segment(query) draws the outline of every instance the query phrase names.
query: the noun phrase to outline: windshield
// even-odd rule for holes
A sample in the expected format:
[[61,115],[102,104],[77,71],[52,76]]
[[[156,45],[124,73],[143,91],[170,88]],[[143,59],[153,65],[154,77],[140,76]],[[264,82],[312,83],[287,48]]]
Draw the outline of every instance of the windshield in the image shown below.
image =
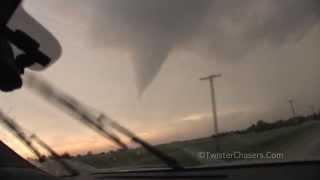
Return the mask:
[[[60,44],[55,49],[42,38],[38,39],[43,51],[57,61],[48,68],[25,77],[25,86],[21,89],[9,94],[0,93],[0,110],[19,124],[27,136],[34,134],[50,148],[45,148],[35,145],[46,161],[36,164],[52,173],[60,168],[49,160],[56,155],[69,160],[74,167],[87,171],[156,168],[168,168],[212,166],[238,163],[269,162],[309,160],[319,160],[320,106],[319,82],[320,52],[320,4],[318,0],[262,0],[226,1],[204,0],[86,0],[69,1],[59,0],[52,1],[28,0],[23,3],[23,9],[54,36]],[[1,126],[0,139],[25,158],[33,162],[39,157],[27,147],[5,126]],[[25,30],[37,39],[39,33],[33,33],[33,25]],[[24,27],[12,20],[12,28],[24,29]]]

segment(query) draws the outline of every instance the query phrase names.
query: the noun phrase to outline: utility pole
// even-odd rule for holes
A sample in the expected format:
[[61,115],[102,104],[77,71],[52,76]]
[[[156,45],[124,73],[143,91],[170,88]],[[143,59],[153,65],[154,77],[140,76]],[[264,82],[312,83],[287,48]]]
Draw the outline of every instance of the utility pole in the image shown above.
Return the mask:
[[315,106],[310,106],[310,109],[312,113],[312,115],[316,115],[316,113]]
[[294,104],[294,101],[295,100],[291,99],[287,102],[289,102],[291,109],[293,118],[296,117],[296,112]]
[[216,74],[212,75],[205,77],[199,79],[202,81],[206,80],[210,82],[211,96],[212,106],[212,110],[214,126],[214,134],[217,135],[219,134],[218,124],[218,120],[216,106],[215,92],[214,81],[215,78],[218,78],[222,76],[222,74]]

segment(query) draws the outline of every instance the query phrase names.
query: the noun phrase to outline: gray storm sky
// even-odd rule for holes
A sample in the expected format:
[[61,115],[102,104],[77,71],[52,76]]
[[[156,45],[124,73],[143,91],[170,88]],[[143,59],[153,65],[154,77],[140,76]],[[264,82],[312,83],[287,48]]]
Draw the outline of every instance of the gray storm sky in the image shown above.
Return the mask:
[[[219,122],[222,131],[244,128],[259,119],[268,120],[287,119],[290,115],[287,99],[295,98],[298,114],[310,114],[310,105],[320,109],[320,71],[320,51],[319,1],[315,0],[259,0],[227,1],[209,0],[81,0],[74,1],[52,0],[27,0],[24,5],[25,9],[39,21],[59,39],[63,48],[62,57],[51,67],[40,74],[57,86],[86,104],[101,110],[135,132],[153,143],[159,143],[211,135],[212,129],[209,84],[199,81],[200,77],[215,73],[222,73],[223,77],[216,80],[216,87]],[[56,149],[61,152],[67,151],[77,153],[89,150],[98,151],[112,147],[109,143],[68,116],[59,111],[25,89],[9,94],[0,94],[0,103],[1,109],[17,120],[22,125],[40,136]],[[29,155],[27,151],[5,131],[0,131],[1,139],[24,155]]]

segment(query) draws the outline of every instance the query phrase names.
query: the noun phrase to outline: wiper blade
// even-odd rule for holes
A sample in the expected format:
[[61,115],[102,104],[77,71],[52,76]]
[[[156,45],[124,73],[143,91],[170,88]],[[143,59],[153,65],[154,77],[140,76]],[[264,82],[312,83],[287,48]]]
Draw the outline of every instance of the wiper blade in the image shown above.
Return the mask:
[[35,156],[41,161],[42,157],[41,153],[34,147],[32,143],[26,135],[21,127],[11,118],[6,115],[2,112],[0,110],[0,122],[9,130],[26,146],[30,149]]
[[113,133],[105,130],[102,126],[101,122],[97,121],[97,119],[95,115],[89,111],[82,105],[79,102],[67,95],[57,91],[49,84],[35,77],[36,76],[26,75],[26,84],[48,101],[68,112],[71,115],[88,127],[94,130],[106,138],[117,144],[120,148],[124,149],[128,149],[127,145],[118,137]]
[[38,149],[33,145],[32,140],[33,140],[47,151],[48,151],[54,160],[63,167],[66,171],[70,173],[70,176],[75,176],[79,175],[79,172],[73,168],[67,163],[63,161],[58,153],[54,151],[51,147],[39,138],[34,134],[33,133],[30,137],[26,135],[25,130],[20,126],[11,118],[6,115],[2,112],[0,110],[0,122],[2,122],[11,132],[15,134],[17,138],[23,142],[37,157],[39,161],[40,162],[45,160]]
[[66,170],[70,173],[70,176],[78,176],[79,174],[79,172],[72,167],[66,162],[62,159],[60,155],[56,152],[47,144],[39,138],[34,134],[30,138],[37,142],[40,146],[47,150],[55,161],[58,163]]
[[[97,116],[91,112],[82,104],[78,101],[72,97],[66,94],[59,91],[48,83],[41,79],[31,74],[26,74],[26,85],[39,95],[51,103],[61,108],[66,111],[71,115],[75,117],[83,123],[99,132],[106,132],[103,127],[101,123],[102,120],[108,123],[110,127],[116,130],[120,133],[128,137],[133,141],[138,144],[139,144],[163,162],[168,166],[175,170],[180,170],[184,167],[175,159],[162,152],[133,133],[129,130],[113,120],[102,113],[96,118]],[[112,137],[106,136],[121,146],[121,140],[115,136]]]
[[136,135],[110,118],[107,117],[103,114],[101,114],[100,119],[102,119],[109,123],[111,127],[112,127],[128,137],[132,139],[132,141],[133,141],[140,145],[153,154],[161,160],[170,167],[176,170],[180,170],[184,167],[180,165],[177,160],[176,160],[162,152]]

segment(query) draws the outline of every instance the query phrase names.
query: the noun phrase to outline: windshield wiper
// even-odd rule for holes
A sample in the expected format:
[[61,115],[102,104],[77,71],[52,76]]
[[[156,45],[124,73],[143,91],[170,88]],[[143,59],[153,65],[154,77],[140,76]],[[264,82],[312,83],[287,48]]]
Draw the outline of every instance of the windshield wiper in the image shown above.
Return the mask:
[[79,172],[72,167],[66,162],[61,159],[61,156],[56,152],[47,144],[39,138],[34,134],[33,133],[30,137],[26,135],[25,130],[24,128],[23,128],[19,125],[11,118],[6,115],[2,112],[0,110],[0,122],[1,122],[21,141],[36,155],[40,163],[41,162],[45,161],[45,160],[44,156],[42,156],[39,150],[33,145],[32,140],[33,140],[47,151],[48,151],[52,158],[62,167],[68,172],[71,174],[68,176],[75,176],[79,175]]
[[4,124],[6,128],[15,135],[18,140],[19,140],[32,151],[32,152],[41,162],[42,157],[41,153],[35,148],[30,140],[26,135],[22,128],[12,119],[4,114],[4,113],[0,111],[0,122],[2,122],[3,126]]
[[95,130],[99,133],[103,135],[117,144],[122,148],[127,149],[127,146],[117,137],[113,134],[105,130],[103,126],[102,121],[107,122],[110,127],[116,130],[120,133],[128,137],[133,141],[138,144],[139,144],[155,156],[164,163],[171,168],[175,170],[181,170],[185,168],[181,165],[178,161],[172,157],[164,153],[130,131],[102,113],[98,117],[82,104],[78,101],[72,97],[60,91],[59,91],[47,82],[31,74],[26,74],[26,85],[34,91],[43,98],[53,104],[61,108],[84,124]]

